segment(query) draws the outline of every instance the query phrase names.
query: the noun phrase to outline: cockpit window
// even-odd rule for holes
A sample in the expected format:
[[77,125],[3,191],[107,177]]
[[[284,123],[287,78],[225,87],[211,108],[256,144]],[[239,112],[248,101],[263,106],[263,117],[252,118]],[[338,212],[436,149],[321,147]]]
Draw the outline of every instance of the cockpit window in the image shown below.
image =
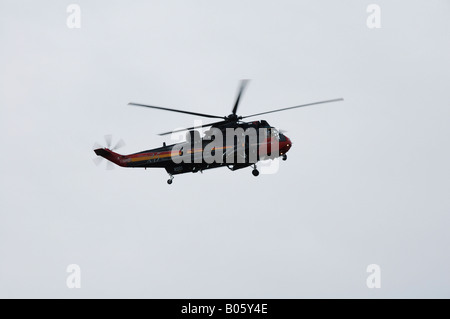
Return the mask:
[[272,136],[276,138],[278,140],[280,139],[278,130],[274,128],[271,128],[272,134]]

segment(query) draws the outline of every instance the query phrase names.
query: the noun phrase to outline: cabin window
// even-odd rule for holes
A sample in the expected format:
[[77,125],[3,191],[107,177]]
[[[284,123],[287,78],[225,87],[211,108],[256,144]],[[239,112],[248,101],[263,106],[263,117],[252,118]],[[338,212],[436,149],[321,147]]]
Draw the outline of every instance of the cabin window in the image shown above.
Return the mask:
[[278,130],[277,130],[274,128],[272,128],[272,133],[273,137],[275,137],[278,141],[279,139],[279,134]]
[[267,138],[271,138],[273,137],[277,139],[275,140],[279,140],[279,134],[278,130],[272,127],[273,128],[268,128],[267,131]]

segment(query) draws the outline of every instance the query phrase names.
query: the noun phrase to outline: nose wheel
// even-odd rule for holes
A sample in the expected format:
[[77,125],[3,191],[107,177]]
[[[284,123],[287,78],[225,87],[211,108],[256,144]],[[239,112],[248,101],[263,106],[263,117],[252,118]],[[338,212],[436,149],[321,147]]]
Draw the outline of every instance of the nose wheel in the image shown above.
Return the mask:
[[257,170],[256,165],[253,166],[254,168],[252,171],[253,176],[257,177],[259,175],[259,171]]
[[285,161],[287,160],[287,155],[285,154],[282,155],[282,160]]
[[170,177],[167,181],[168,184],[171,185],[173,181],[174,177],[170,174],[169,175]]

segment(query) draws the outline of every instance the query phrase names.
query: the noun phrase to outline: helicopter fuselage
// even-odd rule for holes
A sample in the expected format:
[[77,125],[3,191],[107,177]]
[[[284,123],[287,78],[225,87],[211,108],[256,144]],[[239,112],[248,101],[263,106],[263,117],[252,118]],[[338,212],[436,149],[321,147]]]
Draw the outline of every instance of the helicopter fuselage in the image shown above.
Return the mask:
[[[204,137],[200,138],[198,131],[188,131],[186,141],[178,143],[127,155],[120,155],[107,148],[96,149],[95,153],[118,165],[123,167],[146,168],[165,168],[168,173],[173,175],[191,172],[197,172],[225,166],[233,170],[244,168],[256,164],[259,160],[272,159],[282,156],[286,159],[286,154],[293,144],[290,139],[269,125],[265,120],[245,123],[236,123],[219,127],[213,127],[207,131]],[[257,137],[252,143],[247,139],[234,138],[232,142],[225,136],[229,129],[235,130],[239,128],[245,132],[251,129],[258,130]],[[208,134],[213,128],[225,133],[222,137],[222,142],[217,138],[211,138]],[[193,139],[197,135],[197,140]]]

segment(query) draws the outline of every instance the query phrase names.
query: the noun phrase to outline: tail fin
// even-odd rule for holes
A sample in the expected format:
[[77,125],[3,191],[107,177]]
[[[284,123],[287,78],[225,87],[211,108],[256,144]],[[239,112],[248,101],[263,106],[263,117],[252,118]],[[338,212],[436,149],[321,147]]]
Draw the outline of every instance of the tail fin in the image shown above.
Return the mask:
[[116,153],[106,148],[100,148],[94,150],[95,154],[102,157],[120,166],[126,166],[124,162],[123,163],[124,156]]

